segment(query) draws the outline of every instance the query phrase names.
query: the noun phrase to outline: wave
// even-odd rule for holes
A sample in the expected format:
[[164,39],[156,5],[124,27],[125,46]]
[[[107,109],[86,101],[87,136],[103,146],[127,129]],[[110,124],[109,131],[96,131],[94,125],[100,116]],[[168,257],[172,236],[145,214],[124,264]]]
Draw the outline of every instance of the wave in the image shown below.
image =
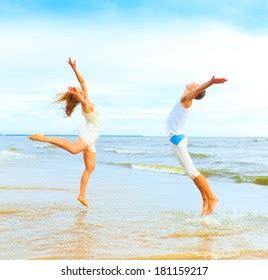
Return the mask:
[[243,175],[237,174],[239,175],[236,175],[232,178],[238,183],[245,183],[245,182],[249,183],[253,183],[259,185],[268,185],[268,176],[249,176]]
[[[234,172],[226,170],[204,169],[199,169],[202,174],[207,177],[221,177],[230,178],[234,180],[235,182],[240,183],[246,183],[246,182],[255,184],[260,185],[268,185],[268,176],[248,176],[239,174],[236,172]],[[182,167],[169,165],[159,164],[154,164],[132,163],[125,163],[107,162],[103,162],[101,163],[112,165],[119,166],[127,168],[134,169],[163,173],[178,174],[185,174],[185,173]]]
[[[147,170],[152,171],[163,173],[180,174],[185,174],[185,173],[182,167],[169,165],[159,164],[153,164],[133,163],[122,163],[108,162],[104,162],[107,164],[125,167],[133,169]],[[223,174],[228,175],[233,175],[237,173],[231,172],[223,172],[219,170],[204,169],[200,169],[200,170],[204,175],[209,177],[212,176],[219,176]]]
[[19,151],[20,150],[14,147],[10,147],[5,150],[9,152],[14,152],[15,153]]
[[212,169],[199,169],[199,170],[204,176],[209,177],[229,177],[233,178],[232,177],[237,175],[237,173],[235,172],[230,171],[226,170],[222,170],[218,169],[220,170]]
[[123,149],[108,148],[104,148],[104,151],[115,152],[113,153],[124,154],[154,154],[154,152],[144,151],[131,150]]
[[[156,154],[156,151],[133,150],[125,149],[107,148],[102,149],[105,151],[116,153],[119,154],[138,154],[142,155],[149,154]],[[208,158],[209,156],[208,154],[200,153],[194,153],[190,152],[190,155],[195,158]],[[167,153],[167,156],[169,156],[174,153]]]
[[44,148],[57,148],[57,146],[50,144],[35,144],[34,147],[37,148],[41,149]]
[[110,165],[121,166],[127,168],[134,169],[151,171],[163,173],[180,174],[185,174],[183,169],[181,167],[175,166],[166,165],[156,164],[152,164],[126,163],[104,162]]
[[33,158],[31,159],[36,158],[36,157],[32,155],[26,154],[19,152],[20,150],[16,148],[12,147],[8,147],[10,148],[5,149],[0,152],[0,155],[6,157],[20,157]]
[[193,153],[191,152],[189,153],[192,157],[197,158],[208,158],[210,155],[202,153]]
[[69,191],[69,189],[65,188],[59,188],[43,187],[24,187],[8,186],[0,186],[0,191],[3,190],[11,190],[28,191]]
[[157,164],[131,164],[131,168],[136,169],[142,170],[146,170],[158,172],[163,173],[180,174],[185,174],[183,168],[176,166],[172,166]]
[[252,142],[263,142],[268,141],[268,138],[257,138],[252,140],[254,141]]

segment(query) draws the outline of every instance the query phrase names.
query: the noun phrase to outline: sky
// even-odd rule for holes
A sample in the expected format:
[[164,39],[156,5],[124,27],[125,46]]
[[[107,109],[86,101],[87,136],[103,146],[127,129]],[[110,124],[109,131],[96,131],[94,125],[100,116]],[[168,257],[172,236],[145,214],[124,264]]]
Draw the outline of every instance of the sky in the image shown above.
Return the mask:
[[78,68],[87,80],[90,99],[100,107],[103,113],[103,134],[124,135],[165,135],[164,126],[169,111],[180,98],[186,84],[194,81],[198,83],[205,82],[214,75],[227,78],[228,82],[223,85],[216,85],[208,89],[204,100],[194,102],[185,131],[188,136],[267,136],[268,126],[267,118],[268,100],[267,66],[268,62],[268,0],[241,0],[235,1],[187,0],[149,0],[121,0],[35,1],[31,0],[19,1],[5,1],[0,1],[0,80],[1,84],[0,133],[8,134],[13,133],[76,134],[76,130],[84,121],[79,107],[70,119],[65,117],[62,107],[53,103],[56,94],[65,91],[69,85],[79,86],[74,75],[66,62],[69,56],[76,59]]

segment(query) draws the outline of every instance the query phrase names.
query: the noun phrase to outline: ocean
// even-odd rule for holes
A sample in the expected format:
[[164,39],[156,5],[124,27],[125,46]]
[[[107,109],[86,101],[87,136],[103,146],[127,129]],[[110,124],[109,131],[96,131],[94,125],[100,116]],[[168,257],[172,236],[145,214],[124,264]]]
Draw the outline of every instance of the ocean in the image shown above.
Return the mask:
[[[76,201],[83,167],[82,154],[72,155],[54,146],[45,143],[28,141],[27,136],[0,136],[0,259],[268,259],[268,138],[235,138],[188,137],[188,147],[195,165],[208,179],[209,183],[220,201],[213,216],[200,217],[201,198],[192,181],[186,176],[172,153],[168,139],[164,137],[130,136],[101,136],[97,143],[97,166],[90,179],[87,194],[90,206],[87,210]],[[65,136],[71,140],[75,140],[75,136]]]

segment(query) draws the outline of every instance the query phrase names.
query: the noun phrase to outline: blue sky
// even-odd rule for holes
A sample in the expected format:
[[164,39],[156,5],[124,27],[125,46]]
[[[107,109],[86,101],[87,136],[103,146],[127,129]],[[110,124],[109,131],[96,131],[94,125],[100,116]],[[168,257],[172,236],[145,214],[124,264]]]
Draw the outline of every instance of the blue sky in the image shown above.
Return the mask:
[[213,75],[226,76],[229,80],[227,84],[209,89],[207,97],[193,106],[192,113],[187,125],[186,132],[193,136],[267,136],[267,81],[268,17],[268,1],[212,1],[208,0],[198,1],[138,1],[96,1],[7,1],[0,1],[1,44],[0,48],[1,70],[1,94],[6,102],[0,111],[0,133],[42,133],[75,134],[75,129],[83,120],[78,110],[71,119],[63,117],[63,111],[52,102],[56,93],[64,91],[68,85],[76,85],[76,81],[66,62],[68,56],[76,57],[79,68],[89,82],[89,93],[92,99],[102,107],[104,121],[103,134],[127,134],[164,135],[163,129],[166,116],[184,89],[186,83],[193,81],[200,82],[205,81]]
[[[71,0],[23,0],[11,0],[13,1],[3,0],[0,5],[0,11],[3,17],[10,18],[10,16],[25,18],[29,16],[37,17],[41,16],[48,17],[56,17],[71,18],[74,16],[85,17],[90,16],[97,17],[109,14],[127,18],[131,20],[130,16],[137,16],[145,20],[149,17],[156,20],[161,19],[167,20],[171,18],[187,18],[201,17],[213,19],[219,21],[223,21],[243,27],[251,29],[267,26],[268,21],[267,17],[268,5],[268,0],[240,0],[236,1],[228,0],[221,1],[201,0],[79,0],[75,1]],[[136,18],[132,18],[134,22]]]

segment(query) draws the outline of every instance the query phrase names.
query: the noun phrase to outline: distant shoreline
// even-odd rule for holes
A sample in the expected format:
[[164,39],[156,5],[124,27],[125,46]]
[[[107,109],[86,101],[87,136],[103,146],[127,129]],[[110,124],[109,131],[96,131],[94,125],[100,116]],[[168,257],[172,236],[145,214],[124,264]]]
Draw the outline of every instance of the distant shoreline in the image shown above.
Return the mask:
[[[112,137],[110,136],[115,137],[149,137],[151,136],[139,135],[100,135],[103,137]],[[62,136],[60,137],[65,136],[77,136],[77,134],[44,134],[47,136]],[[32,134],[0,134],[0,136],[29,136]],[[157,137],[162,137],[160,136],[154,136]]]
[[[268,136],[190,136],[188,135],[189,138],[268,138]],[[168,136],[164,135],[101,135],[101,137],[164,137],[166,138]],[[74,137],[78,135],[76,134],[44,134],[47,136],[68,137]],[[0,134],[0,138],[2,136],[29,136],[32,134]]]

